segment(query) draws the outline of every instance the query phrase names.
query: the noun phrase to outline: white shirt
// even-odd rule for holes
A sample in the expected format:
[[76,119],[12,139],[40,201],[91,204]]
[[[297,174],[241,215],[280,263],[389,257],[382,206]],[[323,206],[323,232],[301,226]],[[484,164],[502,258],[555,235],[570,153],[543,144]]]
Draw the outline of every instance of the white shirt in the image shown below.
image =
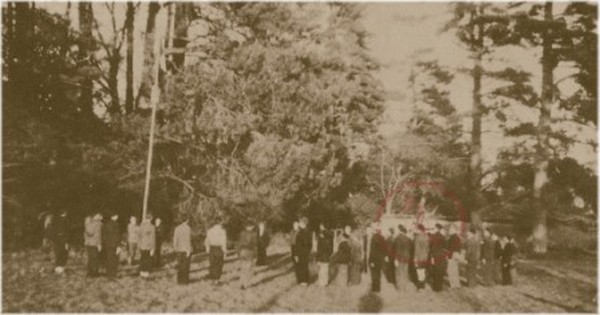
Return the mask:
[[205,241],[205,246],[208,252],[209,247],[214,246],[218,246],[222,248],[223,252],[226,252],[227,238],[225,229],[220,224],[216,224],[207,231],[207,235]]

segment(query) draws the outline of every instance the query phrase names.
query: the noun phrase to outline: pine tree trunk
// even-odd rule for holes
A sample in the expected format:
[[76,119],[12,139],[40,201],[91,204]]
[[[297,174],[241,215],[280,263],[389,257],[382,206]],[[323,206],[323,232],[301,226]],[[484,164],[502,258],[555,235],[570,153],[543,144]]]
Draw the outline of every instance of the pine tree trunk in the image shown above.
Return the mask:
[[[91,2],[78,2],[79,25],[81,38],[79,49],[80,58],[85,61],[82,63],[86,66],[92,66],[92,56],[94,49],[93,26],[94,20]],[[85,79],[82,85],[82,89],[79,106],[83,114],[88,114],[93,113],[93,103],[92,99],[93,87],[93,83],[91,79]]]
[[[534,254],[543,254],[547,252],[547,228],[546,224],[547,218],[546,210],[543,201],[543,189],[548,180],[547,170],[549,161],[549,144],[548,137],[550,125],[551,113],[551,107],[553,100],[553,72],[556,65],[556,60],[552,52],[553,36],[549,26],[543,35],[542,68],[542,89],[540,115],[537,130],[537,157],[533,190],[535,218],[532,237]],[[552,2],[546,2],[544,8],[544,20],[550,25],[553,20],[552,11]]]
[[[482,171],[481,168],[481,135],[482,113],[481,93],[482,71],[483,41],[484,33],[482,22],[478,22],[474,31],[476,38],[473,48],[474,52],[474,65],[472,73],[473,83],[472,102],[473,106],[471,115],[472,121],[471,146],[470,157],[470,185],[471,191],[470,216],[471,222],[475,227],[479,227],[481,223],[481,215],[480,211],[481,203],[481,183],[480,185]],[[478,18],[478,12],[473,11],[473,18]]]
[[118,75],[121,58],[119,50],[115,48],[112,52],[110,57],[108,61],[109,61],[108,85],[110,93],[111,99],[111,112],[120,112],[120,107],[118,87]]
[[136,102],[136,108],[141,100],[144,103],[146,108],[150,106],[150,92],[154,81],[153,72],[154,58],[155,58],[153,50],[154,49],[156,17],[160,9],[160,4],[156,2],[150,2],[149,4],[144,47],[144,62],[142,80]]
[[126,19],[125,23],[127,40],[126,67],[126,86],[125,109],[126,113],[131,113],[135,110],[134,106],[133,83],[133,65],[134,43],[134,27],[135,7],[133,2],[129,1],[127,3]]
[[174,32],[173,47],[176,48],[183,49],[183,52],[178,52],[173,55],[172,59],[173,67],[172,72],[175,73],[184,66],[185,60],[185,49],[188,43],[187,34],[188,36],[188,31],[189,17],[191,13],[190,11],[193,10],[193,4],[186,2],[177,2],[175,8],[175,17],[174,24],[175,22]]

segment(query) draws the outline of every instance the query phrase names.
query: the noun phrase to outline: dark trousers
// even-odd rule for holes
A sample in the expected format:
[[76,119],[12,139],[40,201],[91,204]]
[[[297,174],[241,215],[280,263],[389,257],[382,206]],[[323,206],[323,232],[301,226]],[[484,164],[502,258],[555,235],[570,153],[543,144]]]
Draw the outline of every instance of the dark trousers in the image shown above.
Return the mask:
[[487,260],[482,266],[483,277],[483,281],[484,285],[489,286],[493,286],[495,283],[495,277],[494,273],[495,263],[493,260]]
[[190,258],[187,254],[186,252],[178,252],[177,255],[177,283],[182,284],[188,284],[189,282],[190,264]]
[[257,265],[259,266],[266,265],[267,257],[267,248],[264,244],[260,244],[258,245],[257,256]]
[[376,292],[380,292],[381,288],[381,265],[376,265],[370,268],[371,280],[371,291]]
[[66,248],[66,243],[62,242],[55,242],[54,247],[55,262],[56,266],[60,267],[64,267],[66,265],[68,257],[68,252]]
[[467,274],[467,285],[470,287],[475,287],[477,284],[477,263],[473,262],[467,262],[466,270]]
[[154,267],[159,268],[163,267],[162,266],[162,259],[161,246],[157,243],[154,255]]
[[99,252],[97,247],[93,246],[86,246],[87,258],[87,276],[91,277],[95,277],[98,276],[99,262]]
[[209,278],[213,280],[219,280],[222,274],[223,267],[224,261],[224,254],[221,247],[215,246],[211,246],[209,250]]
[[115,277],[117,276],[118,264],[119,260],[117,255],[116,252],[117,248],[106,248],[106,267],[107,275],[110,277]]
[[502,265],[502,284],[505,285],[512,285],[513,281],[512,282],[512,277],[511,270],[512,268],[510,263],[507,263],[503,262]]
[[443,288],[443,283],[445,272],[445,264],[441,261],[439,261],[435,264],[431,266],[432,290],[437,291],[441,291]]
[[298,261],[296,265],[296,270],[297,282],[300,283],[309,283],[309,257],[299,256]]
[[141,250],[140,253],[141,253],[140,264],[140,271],[143,272],[150,272],[152,267],[152,257],[149,250]]
[[405,291],[408,290],[410,283],[409,269],[409,265],[407,263],[403,262],[399,262],[397,267],[395,267],[395,285],[397,289],[401,291]]
[[389,257],[389,261],[385,263],[385,276],[388,283],[395,284],[395,270],[394,261],[395,257]]

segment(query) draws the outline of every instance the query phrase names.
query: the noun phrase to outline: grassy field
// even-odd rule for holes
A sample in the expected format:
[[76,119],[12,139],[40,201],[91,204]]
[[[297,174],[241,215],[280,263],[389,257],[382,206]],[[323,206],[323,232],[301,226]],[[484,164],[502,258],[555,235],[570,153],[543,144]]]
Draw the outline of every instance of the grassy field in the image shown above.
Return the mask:
[[[296,286],[289,255],[285,246],[272,246],[269,250],[269,266],[256,268],[253,287],[247,290],[239,290],[238,263],[233,257],[228,258],[224,270],[223,285],[214,285],[205,279],[208,272],[208,263],[203,255],[194,255],[191,271],[191,284],[184,286],[176,285],[174,261],[167,255],[167,265],[162,269],[153,273],[151,280],[143,280],[138,277],[135,267],[121,266],[118,279],[113,281],[103,278],[89,279],[85,278],[84,256],[80,255],[70,258],[66,275],[53,275],[50,257],[39,251],[3,254],[2,308],[4,312],[292,312],[357,312],[360,298],[368,292],[369,282],[368,275],[364,274],[361,285],[349,288],[333,287],[320,288],[314,285],[304,287]],[[518,266],[519,275],[515,286],[480,287],[475,289],[463,288],[436,293],[429,290],[418,292],[399,294],[384,280],[381,295],[384,312],[596,312],[596,257],[587,256],[574,258],[558,257],[554,259],[536,260],[521,259]]]

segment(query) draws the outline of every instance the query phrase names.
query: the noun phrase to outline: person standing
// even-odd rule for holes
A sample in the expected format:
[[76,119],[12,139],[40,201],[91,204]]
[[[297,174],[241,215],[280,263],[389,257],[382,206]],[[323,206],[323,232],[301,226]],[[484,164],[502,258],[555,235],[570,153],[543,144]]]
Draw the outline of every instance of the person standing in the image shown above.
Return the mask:
[[509,235],[504,237],[504,241],[505,245],[503,247],[501,259],[502,271],[502,285],[513,285],[513,272],[514,266],[513,257],[516,253],[517,249],[513,237]]
[[363,243],[363,253],[362,270],[364,273],[368,273],[369,269],[368,256],[369,258],[370,250],[370,245],[372,233],[372,227],[368,225],[365,229],[362,241]]
[[114,278],[117,276],[118,264],[119,262],[118,255],[120,251],[119,244],[120,246],[121,237],[118,220],[118,214],[115,213],[111,215],[110,219],[104,226],[102,230],[102,236],[103,247],[106,252],[106,264],[107,276],[110,278]]
[[494,279],[496,284],[502,284],[502,266],[501,261],[503,246],[498,234],[492,232],[492,239],[494,240],[495,254],[495,264],[493,268],[494,270]]
[[247,223],[245,230],[241,231],[240,239],[238,247],[238,256],[240,260],[240,275],[239,277],[241,281],[241,289],[243,290],[249,287],[251,284],[252,279],[254,270],[253,270],[255,262],[256,257],[257,243],[257,234],[254,230],[254,225],[251,223]]
[[346,230],[341,236],[341,239],[338,245],[337,251],[333,257],[332,261],[335,265],[335,275],[334,282],[336,286],[347,286],[349,282],[349,266],[351,262],[351,252],[350,237]]
[[292,229],[289,234],[290,253],[294,271],[297,281],[299,281],[298,274],[298,270],[297,265],[295,259],[295,247],[296,237],[299,230],[299,222],[294,220],[293,224]]
[[373,230],[373,234],[371,237],[369,257],[369,264],[371,276],[371,291],[376,292],[380,292],[381,288],[381,274],[385,259],[386,255],[385,248],[385,239],[381,234],[381,230],[379,225],[375,223]]
[[148,278],[152,267],[152,257],[154,253],[156,245],[156,233],[155,228],[151,221],[152,221],[152,215],[147,213],[140,226],[139,231],[139,247],[141,255],[140,262],[140,276],[143,278]]
[[220,221],[215,224],[207,231],[207,235],[204,243],[206,251],[209,255],[209,277],[215,285],[219,283],[222,273],[225,254],[227,250],[227,237],[225,229],[223,227]]
[[165,233],[161,218],[157,217],[155,220],[155,243],[156,249],[155,247],[154,262],[154,267],[159,270],[162,266],[162,244],[164,240],[164,233]]
[[137,222],[137,218],[135,216],[131,216],[130,221],[127,228],[128,254],[128,265],[132,265],[136,257],[138,249],[139,233],[139,226]]
[[325,226],[322,222],[319,227],[319,231],[317,235],[317,250],[316,257],[318,265],[318,282],[319,286],[324,287],[329,283],[329,273],[330,259],[333,253],[333,235]]
[[493,286],[495,283],[494,275],[495,259],[496,261],[495,252],[495,242],[492,238],[491,232],[487,229],[483,229],[483,241],[481,257],[481,263],[483,275],[483,282],[485,286]]
[[263,266],[267,265],[267,250],[270,240],[270,235],[267,230],[265,222],[259,222],[258,229],[257,233],[258,233],[257,256],[257,263],[256,261],[257,266]]
[[102,224],[100,214],[96,212],[96,214],[86,217],[84,225],[84,244],[86,248],[87,256],[87,277],[97,277],[99,268],[99,255],[102,248],[101,236],[102,234]]
[[302,286],[307,286],[309,282],[309,264],[310,256],[312,249],[312,237],[311,233],[308,229],[308,218],[302,217],[299,223],[299,230],[296,236],[294,260],[295,260],[298,268],[297,275],[297,279],[298,283]]
[[477,284],[477,272],[478,266],[480,259],[480,254],[481,250],[480,246],[480,242],[476,234],[476,230],[474,228],[470,228],[468,234],[466,242],[466,252],[465,256],[467,263],[467,269],[466,267],[467,275],[467,283],[469,287],[475,287]]
[[413,259],[416,271],[417,278],[416,281],[417,285],[417,289],[425,289],[425,275],[429,260],[429,240],[424,227],[422,224],[418,224],[417,229],[415,233],[414,240],[414,255]]
[[191,230],[189,226],[189,220],[186,218],[183,222],[176,227],[174,231],[173,242],[174,251],[176,252],[177,256],[177,284],[189,284],[190,260],[192,251],[191,234]]
[[[392,250],[386,250],[385,263],[384,268],[384,272],[387,282],[395,286],[395,256]],[[395,228],[388,228],[388,234],[386,238],[386,243],[385,248],[389,248],[393,249],[393,246],[395,238]]]
[[395,260],[394,258],[395,274],[395,285],[398,291],[407,291],[409,287],[410,280],[409,273],[409,261],[411,258],[411,242],[410,238],[406,234],[407,232],[405,227],[401,224],[398,227],[398,234],[395,239],[393,244],[394,248],[394,252]]
[[55,218],[53,226],[53,245],[55,260],[55,274],[63,274],[64,272],[68,257],[69,246],[68,243],[68,229],[67,212],[63,210],[58,217]]
[[436,231],[430,238],[430,256],[432,283],[432,287],[434,291],[438,292],[443,289],[443,282],[446,271],[446,240],[442,232],[443,227],[439,223],[435,225]]
[[448,262],[447,271],[449,283],[451,288],[456,288],[460,287],[459,264],[460,257],[459,257],[462,247],[462,243],[461,239],[458,234],[455,226],[451,225],[449,229],[449,235],[447,250],[448,248]]
[[349,266],[348,277],[348,282],[351,286],[355,285],[359,285],[361,282],[361,276],[363,265],[363,261],[362,238],[358,229],[352,232],[350,227],[350,243],[351,258]]

